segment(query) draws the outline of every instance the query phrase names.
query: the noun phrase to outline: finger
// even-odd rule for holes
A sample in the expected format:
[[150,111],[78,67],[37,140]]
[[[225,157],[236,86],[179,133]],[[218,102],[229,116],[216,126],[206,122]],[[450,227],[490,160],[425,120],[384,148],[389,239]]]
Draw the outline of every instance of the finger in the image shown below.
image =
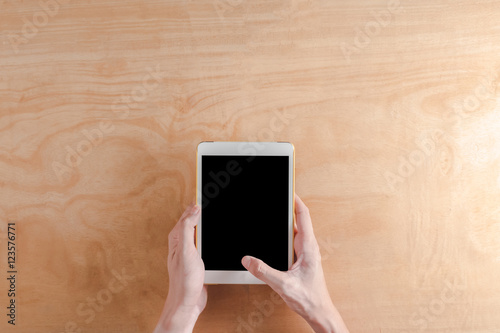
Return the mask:
[[251,256],[246,256],[242,258],[242,265],[253,275],[260,280],[264,282],[274,289],[280,289],[282,283],[285,277],[286,273],[276,270],[272,268],[266,264],[261,260]]
[[189,213],[184,219],[181,223],[182,227],[181,232],[182,245],[182,249],[185,250],[192,248],[195,248],[194,239],[194,228],[197,224],[200,218],[200,207],[196,204]]
[[175,233],[179,234],[181,232],[180,229],[182,229],[182,224],[186,217],[190,215],[195,205],[196,204],[192,204],[188,206],[187,207],[179,219],[177,223],[172,230],[171,233],[175,234]]
[[[168,243],[169,253],[172,253],[175,248],[179,242],[179,238],[180,232],[179,233],[180,226],[183,220],[183,219],[182,215],[181,217],[174,227],[170,232],[168,236]],[[189,213],[189,210],[185,210],[188,211]]]
[[206,306],[208,298],[208,294],[207,287],[206,285],[203,285],[202,291],[197,305],[202,312]]
[[308,207],[306,206],[297,194],[295,194],[295,212],[296,216],[297,232],[303,234],[305,237],[305,239],[314,238],[314,233],[311,219]]
[[178,243],[178,234],[177,229],[176,231],[174,227],[174,230],[171,231],[168,237],[168,243],[169,253],[172,253],[174,249]]
[[187,207],[179,219],[179,221],[182,221],[185,217],[189,215],[195,205],[194,203],[191,204],[187,206]]

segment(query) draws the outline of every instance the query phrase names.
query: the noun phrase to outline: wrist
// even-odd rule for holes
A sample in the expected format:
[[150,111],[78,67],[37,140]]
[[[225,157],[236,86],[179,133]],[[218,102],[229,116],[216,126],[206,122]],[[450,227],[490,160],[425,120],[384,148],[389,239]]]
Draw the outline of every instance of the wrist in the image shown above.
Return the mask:
[[331,303],[315,311],[313,310],[310,314],[306,320],[313,329],[315,333],[349,333],[347,328],[344,323],[340,315],[332,303]]
[[172,307],[166,304],[164,311],[158,323],[154,333],[192,333],[194,327],[200,313],[196,308],[178,307]]
[[332,319],[327,316],[323,317],[319,317],[313,318],[314,319],[308,321],[309,324],[313,329],[315,333],[337,333]]
[[316,333],[338,333],[334,329],[333,320],[332,315],[328,309],[323,309],[320,311],[311,311],[306,320]]

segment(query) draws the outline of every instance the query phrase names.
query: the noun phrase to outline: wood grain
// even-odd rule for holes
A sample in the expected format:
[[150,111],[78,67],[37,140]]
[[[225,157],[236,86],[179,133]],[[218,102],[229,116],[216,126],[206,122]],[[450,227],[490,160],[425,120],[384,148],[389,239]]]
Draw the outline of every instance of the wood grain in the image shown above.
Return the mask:
[[[296,147],[296,189],[311,210],[315,230],[320,243],[329,291],[352,332],[500,332],[500,111],[498,90],[500,70],[500,7],[498,1],[311,1],[307,0],[255,1],[58,1],[0,1],[0,239],[2,332],[152,332],[167,294],[167,236],[187,204],[195,198],[195,146],[202,140],[246,141],[253,140],[291,141]],[[209,301],[194,332],[309,332],[306,323],[283,304],[270,305],[272,291],[266,286],[209,286]],[[7,324],[7,222],[17,223],[17,326]],[[284,126],[272,126],[279,116]]]

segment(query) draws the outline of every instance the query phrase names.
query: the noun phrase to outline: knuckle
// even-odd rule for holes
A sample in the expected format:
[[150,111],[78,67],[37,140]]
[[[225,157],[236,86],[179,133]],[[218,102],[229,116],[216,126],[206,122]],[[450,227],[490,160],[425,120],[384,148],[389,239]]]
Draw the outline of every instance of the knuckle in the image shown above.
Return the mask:
[[180,222],[180,223],[182,227],[186,227],[189,223],[189,217],[187,217],[183,218]]
[[188,218],[184,218],[184,219],[180,221],[180,231],[179,231],[181,234],[187,231],[190,227],[190,220]]
[[168,241],[169,245],[175,245],[178,240],[179,240],[179,236],[178,232],[174,231],[172,231],[168,236]]
[[299,213],[300,212],[301,214],[308,215],[309,213],[309,209],[306,205],[302,204],[304,205],[301,205]]
[[283,280],[281,286],[284,293],[284,297],[286,298],[293,299],[298,295],[300,289],[299,284],[295,279],[289,277]]
[[252,266],[253,264],[252,270],[257,278],[265,276],[265,268],[262,262],[260,261],[253,261]]
[[282,290],[286,291],[291,289],[292,285],[291,279],[289,278],[284,279],[281,283],[281,286]]
[[320,248],[317,242],[315,241],[313,245],[312,244],[312,249],[314,254],[316,257],[321,256],[320,252]]
[[320,248],[318,244],[314,238],[312,237],[311,237],[305,240],[305,248],[304,252],[305,252],[310,255],[316,255],[320,253]]
[[319,248],[315,249],[311,249],[307,251],[304,252],[305,263],[308,267],[313,269],[317,268],[317,266],[321,265],[321,254],[319,250]]
[[317,255],[312,255],[306,262],[307,267],[313,271],[316,271],[321,265],[321,257]]
[[322,261],[322,256],[320,251],[318,251],[315,257],[316,261],[319,263],[323,262]]

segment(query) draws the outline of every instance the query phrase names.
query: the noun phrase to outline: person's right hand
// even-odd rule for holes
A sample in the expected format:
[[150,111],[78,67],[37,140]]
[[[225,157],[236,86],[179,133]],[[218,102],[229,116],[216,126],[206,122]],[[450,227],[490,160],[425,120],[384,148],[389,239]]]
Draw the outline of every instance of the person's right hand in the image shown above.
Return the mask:
[[295,197],[296,233],[294,244],[297,260],[287,272],[278,271],[270,267],[259,259],[249,256],[242,257],[242,263],[245,268],[256,277],[266,283],[276,292],[280,295],[289,307],[305,319],[316,333],[348,333],[348,330],[330,298],[324,277],[319,247],[315,237],[308,208],[296,194]]

